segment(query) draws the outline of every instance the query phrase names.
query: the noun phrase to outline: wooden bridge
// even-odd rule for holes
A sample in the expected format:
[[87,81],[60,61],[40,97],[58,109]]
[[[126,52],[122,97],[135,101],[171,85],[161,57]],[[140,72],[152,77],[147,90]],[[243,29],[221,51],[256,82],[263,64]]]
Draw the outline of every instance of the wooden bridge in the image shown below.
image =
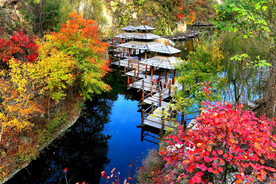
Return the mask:
[[[132,88],[143,93],[139,104],[142,108],[141,113],[141,123],[138,127],[143,129],[147,127],[152,128],[159,131],[161,137],[166,130],[175,129],[178,122],[180,122],[186,126],[186,122],[184,113],[178,113],[173,110],[171,101],[174,90],[181,90],[184,88],[175,81],[176,73],[174,66],[180,60],[173,56],[175,53],[179,53],[181,51],[168,45],[155,42],[153,38],[158,38],[160,37],[146,31],[155,29],[144,25],[135,28],[130,25],[122,29],[127,32],[117,35],[117,38],[110,41],[111,46],[109,47],[110,61],[112,65],[120,68],[124,76],[126,77],[128,89]],[[172,36],[166,36],[171,40],[183,40],[196,37],[200,34],[196,31],[191,31],[185,33]],[[139,27],[141,27],[141,32],[136,33],[135,30],[139,30]],[[142,132],[143,136],[149,134]],[[160,56],[156,55],[161,52]],[[156,79],[160,80],[156,83]]]

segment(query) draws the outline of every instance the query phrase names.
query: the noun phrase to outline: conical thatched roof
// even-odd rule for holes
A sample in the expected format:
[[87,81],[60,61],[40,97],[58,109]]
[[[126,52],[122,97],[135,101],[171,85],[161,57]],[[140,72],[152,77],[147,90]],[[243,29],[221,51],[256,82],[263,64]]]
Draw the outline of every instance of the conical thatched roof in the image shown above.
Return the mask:
[[175,64],[182,59],[175,57],[174,57],[154,56],[156,57],[153,57],[140,62],[141,64],[145,64],[145,65],[157,67],[167,69],[174,69]]
[[132,32],[136,31],[136,28],[130,25],[128,26],[127,26],[121,29],[122,30],[128,32]]
[[136,30],[144,31],[148,31],[155,30],[155,28],[145,25],[141,25],[141,26],[136,27]]
[[116,38],[131,39],[146,40],[152,40],[161,38],[162,37],[151,33],[138,33],[132,32],[134,33],[123,33],[116,36]]
[[133,41],[132,41],[126,43],[118,45],[120,47],[135,49],[148,50],[154,52],[166,54],[172,55],[173,54],[181,52],[181,51],[177,49],[167,45],[161,44],[157,42],[152,41],[152,42]]

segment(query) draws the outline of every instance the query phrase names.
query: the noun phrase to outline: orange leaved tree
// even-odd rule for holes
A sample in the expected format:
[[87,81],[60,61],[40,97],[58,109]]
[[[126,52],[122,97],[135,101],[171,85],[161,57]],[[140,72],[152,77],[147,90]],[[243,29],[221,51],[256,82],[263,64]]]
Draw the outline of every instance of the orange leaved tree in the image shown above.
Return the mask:
[[62,24],[59,32],[44,36],[51,41],[56,48],[69,55],[72,56],[75,61],[74,72],[74,76],[76,77],[76,81],[74,85],[80,90],[81,95],[85,98],[91,98],[91,94],[95,93],[98,94],[103,91],[107,91],[111,88],[102,81],[103,76],[109,71],[109,63],[107,59],[106,60],[106,55],[108,44],[101,42],[99,37],[100,33],[96,21],[92,20],[87,20],[82,17],[76,13],[69,14],[69,20]]

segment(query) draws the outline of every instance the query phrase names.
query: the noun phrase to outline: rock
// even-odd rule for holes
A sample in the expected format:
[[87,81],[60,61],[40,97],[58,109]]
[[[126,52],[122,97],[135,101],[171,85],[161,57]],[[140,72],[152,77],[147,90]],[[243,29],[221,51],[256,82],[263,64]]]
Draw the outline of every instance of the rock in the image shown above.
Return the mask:
[[249,101],[248,100],[247,104],[250,109],[255,109],[258,105],[256,103]]
[[162,44],[165,44],[166,40],[168,44],[168,45],[173,46],[175,46],[175,43],[168,39],[164,38],[161,38],[154,40]]
[[178,23],[177,24],[177,28],[173,31],[176,33],[183,33],[187,31],[187,26],[186,22],[180,22]]

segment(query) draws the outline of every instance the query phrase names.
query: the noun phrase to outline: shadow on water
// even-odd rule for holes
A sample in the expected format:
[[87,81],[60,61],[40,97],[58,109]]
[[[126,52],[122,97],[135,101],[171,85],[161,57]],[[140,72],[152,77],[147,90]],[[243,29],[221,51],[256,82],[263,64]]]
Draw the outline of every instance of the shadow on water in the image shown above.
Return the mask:
[[[39,183],[66,183],[63,169],[68,167],[67,176],[68,180],[72,183],[84,181],[91,183],[100,183],[100,178],[99,171],[104,170],[104,165],[109,164],[109,159],[107,158],[108,148],[108,140],[112,137],[103,133],[105,126],[110,120],[110,114],[113,103],[118,98],[119,86],[110,84],[114,89],[112,93],[104,94],[99,98],[94,98],[93,101],[86,101],[85,106],[81,113],[80,117],[74,125],[66,132],[64,136],[56,140],[46,149],[42,152],[37,160],[32,161],[30,165],[25,169],[22,170],[6,183],[9,184],[17,184],[22,183],[26,184]],[[120,78],[111,76],[117,74],[113,72],[107,78],[115,79],[112,83],[116,84]]]
[[79,181],[88,181],[91,183],[99,183],[100,177],[98,173],[99,171],[104,169],[104,164],[107,164],[109,161],[106,156],[108,151],[108,140],[111,137],[102,133],[102,132],[106,123],[108,123],[110,110],[109,106],[110,100],[102,99],[96,99],[92,102],[88,101],[86,104],[86,109],[82,111],[82,116],[77,121],[75,125],[61,138],[53,142],[48,148],[43,151],[38,159],[31,162],[29,166],[21,171],[12,179],[5,183],[10,184],[15,184],[22,183],[26,184],[37,183],[65,183],[64,168],[68,168],[67,176],[71,183],[75,183]]
[[93,98],[93,101],[86,101],[85,105],[77,122],[61,137],[53,142],[49,147],[44,150],[36,160],[32,161],[28,167],[22,170],[6,183],[9,184],[17,184],[21,183],[26,184],[61,183],[66,183],[64,171],[64,167],[68,169],[67,174],[68,183],[73,184],[84,181],[93,184],[101,183],[100,172],[104,170],[108,172],[115,166],[122,173],[121,177],[127,177],[129,164],[139,160],[139,163],[145,155],[147,150],[157,146],[154,146],[140,142],[140,130],[135,127],[141,122],[138,110],[138,100],[141,95],[130,90],[126,90],[124,86],[125,78],[121,76],[119,70],[114,70],[105,77],[105,82],[109,84],[112,88],[111,92],[105,93]]

